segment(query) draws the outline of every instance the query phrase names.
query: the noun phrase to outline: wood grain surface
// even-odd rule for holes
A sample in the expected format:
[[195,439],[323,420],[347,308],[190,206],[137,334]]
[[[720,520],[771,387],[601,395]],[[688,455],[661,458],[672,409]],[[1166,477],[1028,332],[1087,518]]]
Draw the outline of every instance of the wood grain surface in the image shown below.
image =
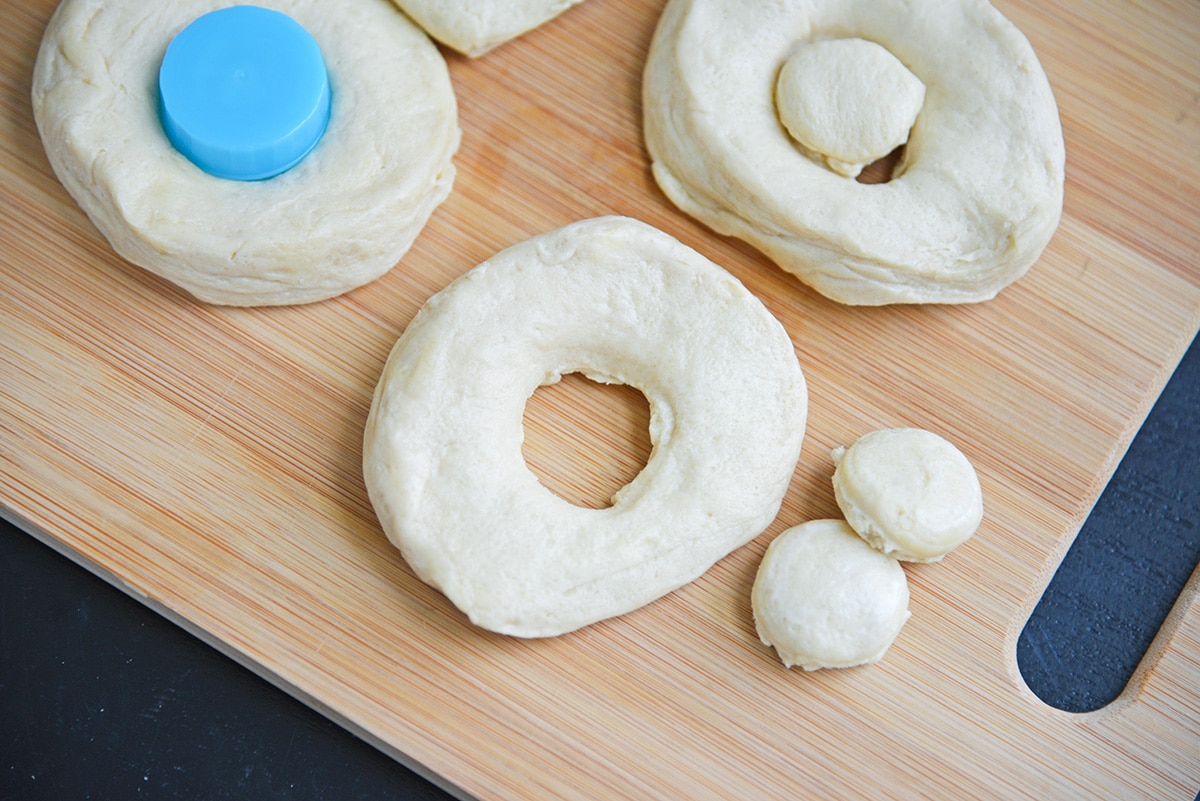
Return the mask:
[[[304,307],[246,310],[207,307],[115,256],[51,173],[30,114],[30,72],[53,0],[1,0],[0,66],[0,507],[38,534],[303,699],[464,795],[486,798],[1192,798],[1200,784],[1200,617],[1194,578],[1124,695],[1102,711],[1073,715],[1046,707],[1020,681],[1014,646],[1024,621],[1200,321],[1200,6],[1193,0],[997,0],[1037,49],[1059,100],[1068,154],[1065,214],[1055,239],[1031,273],[990,303],[964,307],[853,309],[824,300],[743,244],[716,235],[676,211],[653,184],[641,140],[640,72],[663,0],[588,0],[551,23],[475,61],[446,53],[459,101],[463,138],[455,190],[399,265],[381,280],[337,299]],[[792,485],[774,525],[692,584],[643,609],[560,638],[523,642],[474,629],[441,595],[419,582],[381,533],[365,495],[360,469],[362,424],[387,351],[427,297],[496,250],[579,218],[625,213],[660,227],[730,270],[767,304],[792,336],[812,394],[808,433]],[[988,512],[978,535],[940,564],[909,566],[913,616],[882,664],[844,671],[790,672],[755,637],[748,593],[766,543],[788,525],[835,515],[829,450],[879,426],[925,427],[954,440],[979,468]],[[636,473],[648,454],[645,401],[636,393],[575,379],[535,392],[526,412],[526,460],[551,488],[578,503],[597,505]]]

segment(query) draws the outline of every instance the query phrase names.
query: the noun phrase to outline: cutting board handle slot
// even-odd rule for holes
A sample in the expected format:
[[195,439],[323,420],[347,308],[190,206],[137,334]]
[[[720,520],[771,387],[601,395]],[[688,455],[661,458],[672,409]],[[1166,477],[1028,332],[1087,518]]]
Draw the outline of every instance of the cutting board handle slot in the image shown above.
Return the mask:
[[[1058,568],[1018,638],[1017,660],[1021,675],[1032,692],[1049,705],[1069,712],[1088,712],[1102,708],[1140,682],[1130,682],[1138,672],[1152,670],[1158,648],[1153,644],[1170,638],[1171,621],[1196,599],[1200,576],[1200,413],[1200,339],[1194,339]],[[1169,494],[1159,488],[1180,487]]]

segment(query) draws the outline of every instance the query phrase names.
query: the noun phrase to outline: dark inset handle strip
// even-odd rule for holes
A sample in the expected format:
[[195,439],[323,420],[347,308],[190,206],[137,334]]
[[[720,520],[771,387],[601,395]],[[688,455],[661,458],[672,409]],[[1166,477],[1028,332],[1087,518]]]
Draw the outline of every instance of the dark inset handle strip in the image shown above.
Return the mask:
[[1200,340],[1193,341],[1062,562],[1019,637],[1017,647],[1018,666],[1026,683],[1038,697],[1053,707],[1072,712],[1087,712],[1106,706],[1123,691],[1200,560]]

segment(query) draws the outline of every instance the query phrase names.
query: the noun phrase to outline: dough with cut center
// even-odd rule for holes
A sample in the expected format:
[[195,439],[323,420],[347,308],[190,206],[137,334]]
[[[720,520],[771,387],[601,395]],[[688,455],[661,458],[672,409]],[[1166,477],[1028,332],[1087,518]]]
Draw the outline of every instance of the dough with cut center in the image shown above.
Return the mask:
[[976,471],[964,454],[949,441],[931,432],[913,427],[873,431],[859,439],[848,448],[837,448],[832,453],[836,466],[833,478],[836,499],[849,524],[872,546],[905,561],[937,562],[976,532],[983,515],[982,492]]
[[870,547],[842,520],[815,520],[786,530],[773,540],[762,559],[752,591],[752,607],[758,636],[765,645],[774,647],[787,668],[797,665],[808,671],[824,668],[844,668],[880,661],[909,617],[909,593],[906,575],[898,561]]
[[[655,32],[643,79],[644,133],[655,179],[671,201],[721,234],[742,238],[826,296],[847,304],[954,303],[985,301],[1029,270],[1052,237],[1062,213],[1064,147],[1057,107],[1048,81],[1027,39],[986,0],[799,0],[748,5],[742,0],[669,0]],[[834,171],[787,133],[775,101],[779,73],[792,55],[815,42],[853,39],[874,42],[887,50],[925,85],[925,94],[902,157],[889,182],[867,185]]]
[[426,30],[433,38],[466,55],[476,57],[547,22],[582,0],[393,0],[400,8]]
[[[779,322],[730,274],[662,232],[629,218],[607,217],[575,223],[510,247],[467,272],[428,301],[395,344],[376,389],[364,436],[364,472],[367,489],[383,529],[419,577],[440,590],[481,628],[523,637],[554,636],[637,608],[698,577],[717,561],[764,530],[776,515],[798,460],[807,411],[806,386],[791,341]],[[542,486],[521,456],[523,408],[535,389],[570,372],[639,389],[649,402],[651,453],[644,469],[601,510],[574,506]]]
[[288,14],[314,36],[323,53],[332,89],[332,115],[324,136],[302,163],[275,178],[252,182],[220,179],[202,171],[171,146],[160,123],[157,108],[157,75],[165,49],[177,32],[203,14],[228,5],[220,0],[64,0],[51,18],[38,55],[32,83],[33,111],[50,163],[63,184],[120,256],[181,286],[203,302],[237,305],[293,304],[333,297],[377,278],[398,262],[451,188],[455,172],[451,159],[459,144],[456,103],[445,60],[425,34],[385,0],[344,0],[335,11],[319,0],[263,0],[262,5]]

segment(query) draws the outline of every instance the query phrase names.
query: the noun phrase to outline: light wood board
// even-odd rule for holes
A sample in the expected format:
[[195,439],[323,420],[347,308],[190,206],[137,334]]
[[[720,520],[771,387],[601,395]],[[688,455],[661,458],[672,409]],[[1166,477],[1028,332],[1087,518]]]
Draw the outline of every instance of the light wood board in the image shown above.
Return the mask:
[[[1047,253],[1025,278],[986,305],[856,309],[825,301],[742,244],[718,236],[674,210],[652,183],[640,136],[640,74],[662,0],[589,0],[542,28],[475,61],[447,53],[464,131],[456,187],[402,263],[381,280],[338,299],[300,308],[245,310],[208,308],[116,257],[54,178],[33,125],[28,99],[34,54],[52,2],[3,0],[0,58],[0,507],[44,538],[400,758],[477,798],[1192,798],[1200,784],[1200,617],[1194,579],[1123,698],[1101,711],[1077,716],[1047,708],[1022,685],[1014,642],[1033,605],[1200,322],[1200,9],[1195,0],[999,0],[1000,8],[1032,39],[1059,100],[1069,160],[1064,220]],[[641,610],[557,639],[522,642],[474,629],[437,593],[420,583],[380,533],[361,483],[361,433],[373,386],[389,348],[427,296],[502,247],[582,217],[625,213],[660,227],[727,268],[765,302],[792,335],[812,393],[808,434],[791,489],[773,526],[691,585]],[[786,526],[835,514],[829,450],[879,426],[927,427],[956,441],[980,471],[988,512],[978,535],[939,565],[909,567],[913,617],[881,665],[813,674],[785,670],[754,635],[748,593],[765,544]],[[596,504],[635,474],[647,451],[645,402],[637,394],[574,380],[536,392],[528,407],[526,458],[551,487],[578,502]]]

